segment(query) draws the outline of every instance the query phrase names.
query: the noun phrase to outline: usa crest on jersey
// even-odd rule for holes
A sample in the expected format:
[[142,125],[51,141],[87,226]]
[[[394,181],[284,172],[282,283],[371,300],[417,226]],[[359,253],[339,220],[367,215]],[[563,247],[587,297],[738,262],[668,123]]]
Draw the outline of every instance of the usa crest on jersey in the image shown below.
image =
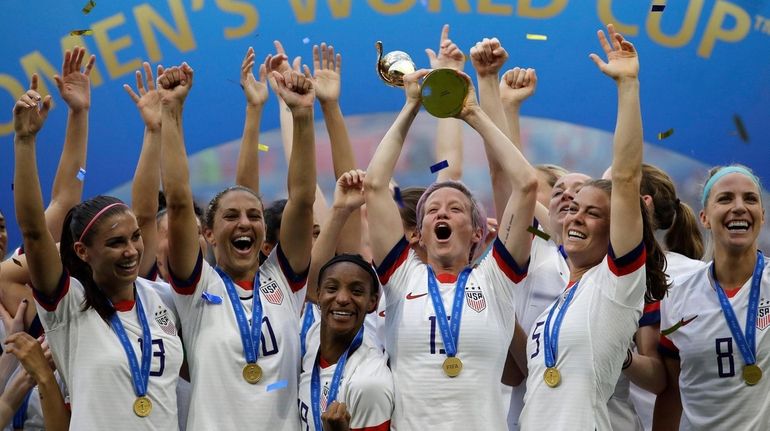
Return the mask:
[[159,307],[159,311],[154,313],[154,318],[156,322],[161,328],[164,332],[171,336],[176,336],[177,334],[176,328],[174,324],[169,317],[167,309]]
[[486,308],[486,301],[484,297],[480,286],[474,285],[470,285],[465,288],[466,303],[468,307],[479,313]]
[[763,298],[760,302],[759,308],[758,308],[756,324],[757,329],[763,330],[770,326],[770,301]]
[[271,303],[275,305],[281,305],[283,298],[283,294],[279,286],[276,281],[271,278],[268,278],[267,282],[260,286],[260,290],[265,298]]

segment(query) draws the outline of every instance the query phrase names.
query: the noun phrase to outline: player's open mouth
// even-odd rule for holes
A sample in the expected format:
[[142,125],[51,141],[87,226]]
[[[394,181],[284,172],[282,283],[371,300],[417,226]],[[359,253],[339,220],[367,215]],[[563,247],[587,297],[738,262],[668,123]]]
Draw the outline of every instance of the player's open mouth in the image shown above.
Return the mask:
[[435,225],[434,230],[436,237],[439,241],[445,241],[449,239],[452,233],[452,228],[445,222],[440,222]]
[[254,241],[251,237],[243,235],[244,236],[239,236],[232,240],[231,242],[234,248],[241,254],[247,254],[251,251]]

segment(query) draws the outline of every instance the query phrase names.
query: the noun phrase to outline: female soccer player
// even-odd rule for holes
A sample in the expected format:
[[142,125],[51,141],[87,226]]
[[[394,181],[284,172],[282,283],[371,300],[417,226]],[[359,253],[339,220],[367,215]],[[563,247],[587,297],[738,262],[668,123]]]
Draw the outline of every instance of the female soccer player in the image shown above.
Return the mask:
[[59,255],[52,236],[46,227],[36,163],[35,136],[42,126],[51,106],[50,95],[43,99],[35,90],[28,90],[14,106],[15,184],[25,184],[24,190],[16,189],[14,194],[16,209],[38,310],[58,368],[70,392],[72,409],[71,429],[167,430],[177,428],[176,383],[182,360],[182,345],[175,332],[178,324],[150,283],[137,278],[143,245],[135,216],[127,206],[116,198],[100,196],[81,203],[70,210],[64,220]]
[[313,123],[314,88],[306,77],[293,71],[275,75],[280,94],[293,113],[294,145],[289,164],[288,184],[289,196],[283,215],[279,244],[263,264],[259,265],[259,251],[264,240],[263,205],[256,191],[240,186],[227,188],[212,199],[207,212],[204,233],[209,244],[213,246],[217,267],[213,268],[203,260],[199,244],[181,125],[184,101],[192,85],[193,70],[185,64],[181,67],[167,69],[160,78],[162,105],[162,177],[167,200],[169,233],[168,267],[178,312],[183,324],[192,384],[192,397],[187,430],[236,429],[297,430],[298,426],[297,387],[300,355],[299,316],[304,300],[304,288],[310,256],[313,224],[312,211],[315,188],[315,169]]
[[635,48],[609,25],[610,43],[599,30],[599,40],[609,60],[607,64],[594,54],[590,55],[601,71],[615,80],[618,87],[618,117],[615,131],[612,182],[596,181],[584,183],[570,204],[563,223],[562,239],[568,260],[571,281],[562,296],[537,319],[527,345],[528,375],[524,409],[521,415],[521,429],[610,429],[607,402],[617,382],[630,340],[641,316],[646,282],[653,288],[652,296],[659,299],[665,291],[662,254],[654,241],[651,228],[646,226],[639,196],[643,142],[638,90],[638,60]]
[[[668,374],[666,391],[661,396],[667,403],[656,402],[655,429],[682,429],[686,430],[735,429],[757,430],[766,428],[770,417],[770,402],[767,396],[770,384],[763,371],[770,368],[770,342],[765,338],[770,294],[770,265],[757,246],[757,240],[764,221],[764,210],[761,198],[762,190],[758,179],[748,168],[734,165],[712,169],[703,191],[700,219],[703,226],[711,232],[714,254],[714,261],[694,272],[677,278],[669,294],[661,303],[661,336],[660,345]],[[668,414],[658,414],[663,408]]]
[[536,172],[481,109],[476,100],[475,90],[466,74],[456,72],[470,85],[463,109],[457,116],[476,130],[488,144],[491,157],[501,161],[504,174],[513,185],[492,251],[477,267],[470,267],[474,252],[484,238],[485,219],[470,191],[460,183],[451,181],[432,184],[424,193],[417,207],[417,228],[420,244],[426,249],[426,262],[420,261],[407,242],[396,204],[389,193],[388,185],[408,130],[420,107],[421,91],[419,82],[429,71],[421,70],[405,77],[406,103],[372,158],[364,182],[372,249],[386,298],[386,349],[389,354],[396,392],[393,426],[400,429],[467,429],[469,424],[478,429],[506,430],[506,422],[499,385],[508,345],[514,329],[515,290],[526,274],[531,234],[526,230],[532,224],[537,188]]

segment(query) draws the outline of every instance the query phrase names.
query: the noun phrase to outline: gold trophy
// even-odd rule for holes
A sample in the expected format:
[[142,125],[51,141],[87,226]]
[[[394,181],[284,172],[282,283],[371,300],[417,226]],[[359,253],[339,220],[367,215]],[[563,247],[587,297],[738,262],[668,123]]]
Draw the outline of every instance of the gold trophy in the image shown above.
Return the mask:
[[[425,76],[422,85],[422,104],[429,113],[438,118],[445,118],[457,115],[462,109],[468,90],[468,82],[454,70],[446,67],[433,70]],[[378,55],[377,68],[378,76],[388,85],[396,87],[404,87],[403,76],[416,70],[415,64],[407,53],[400,51],[393,51],[383,55],[382,41],[376,41],[376,47]]]

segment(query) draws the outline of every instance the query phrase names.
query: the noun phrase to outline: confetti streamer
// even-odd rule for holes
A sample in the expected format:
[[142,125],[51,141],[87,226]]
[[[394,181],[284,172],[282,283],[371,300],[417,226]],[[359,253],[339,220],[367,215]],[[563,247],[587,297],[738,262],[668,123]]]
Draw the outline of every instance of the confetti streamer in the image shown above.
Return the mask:
[[89,35],[91,35],[93,34],[93,30],[89,29],[82,29],[80,30],[74,30],[69,33],[70,36]]
[[269,151],[269,147],[266,145],[262,144],[258,144],[258,150],[261,151],[265,152]]
[[526,34],[526,38],[529,40],[535,40],[546,41],[547,39],[547,35],[533,34]]
[[669,129],[663,132],[658,133],[657,137],[659,141],[667,138],[671,136],[674,132],[674,129],[672,128]]
[[663,12],[665,8],[665,4],[661,5],[659,5],[653,4],[651,10],[653,12]]
[[443,169],[448,168],[449,164],[447,160],[443,160],[443,161],[437,163],[431,166],[430,169],[431,173],[435,173]]
[[552,237],[546,233],[538,229],[534,226],[529,226],[526,231],[541,238],[546,241],[547,241]]
[[204,291],[201,295],[202,299],[203,299],[207,302],[213,304],[221,304],[223,299],[219,296],[212,294],[208,292]]
[[286,388],[288,385],[288,381],[286,380],[281,380],[267,386],[265,391],[269,392],[278,390]]
[[14,263],[19,266],[22,267],[23,267],[23,264],[18,260],[14,258],[12,258],[13,263]]
[[744,143],[748,143],[749,141],[749,137],[747,131],[743,122],[740,116],[736,114],[736,115],[733,116],[734,122],[738,133],[741,139]]
[[310,42],[310,38],[306,37],[302,39],[302,41],[304,44],[308,44]]
[[83,181],[85,177],[86,171],[84,168],[80,168],[76,176],[78,180]]
[[96,4],[94,0],[89,0],[87,4],[82,8],[82,12],[85,14],[86,14],[90,13],[92,9],[96,6]]
[[401,193],[400,188],[396,186],[395,188],[394,186],[394,199],[397,203],[399,207],[403,208],[404,204]]

